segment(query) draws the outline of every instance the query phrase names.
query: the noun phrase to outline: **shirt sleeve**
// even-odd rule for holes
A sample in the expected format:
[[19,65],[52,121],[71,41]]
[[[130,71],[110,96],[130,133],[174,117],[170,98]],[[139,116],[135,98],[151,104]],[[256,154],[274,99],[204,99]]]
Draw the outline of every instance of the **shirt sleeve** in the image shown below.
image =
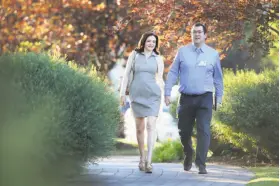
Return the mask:
[[215,95],[217,99],[217,103],[221,104],[222,103],[223,89],[224,89],[223,84],[223,75],[221,67],[221,63],[220,61],[219,54],[217,53],[215,66],[214,68],[214,72],[213,76],[214,80],[215,94]]
[[179,49],[172,64],[167,76],[167,79],[165,85],[165,91],[164,95],[166,96],[170,96],[171,94],[171,92],[172,88],[177,81],[178,80],[180,64],[180,49]]

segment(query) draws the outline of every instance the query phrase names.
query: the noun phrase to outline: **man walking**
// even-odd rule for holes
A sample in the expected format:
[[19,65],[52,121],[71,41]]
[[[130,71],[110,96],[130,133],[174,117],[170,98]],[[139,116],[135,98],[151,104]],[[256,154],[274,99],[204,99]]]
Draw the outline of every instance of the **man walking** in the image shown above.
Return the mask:
[[170,105],[170,95],[172,87],[177,81],[178,77],[180,80],[180,86],[179,91],[181,95],[179,102],[178,113],[179,120],[178,125],[181,142],[184,148],[185,157],[184,162],[184,170],[189,171],[192,166],[192,158],[193,152],[191,136],[192,134],[194,124],[196,121],[197,131],[197,143],[195,164],[199,170],[199,174],[207,174],[206,167],[206,160],[210,142],[210,123],[212,118],[213,98],[213,89],[215,89],[215,107],[219,107],[222,103],[223,87],[222,71],[218,52],[204,43],[207,36],[207,29],[202,23],[196,23],[192,28],[191,33],[192,39],[192,43],[182,47],[178,51],[167,77],[167,80],[165,86],[165,101],[166,105]]

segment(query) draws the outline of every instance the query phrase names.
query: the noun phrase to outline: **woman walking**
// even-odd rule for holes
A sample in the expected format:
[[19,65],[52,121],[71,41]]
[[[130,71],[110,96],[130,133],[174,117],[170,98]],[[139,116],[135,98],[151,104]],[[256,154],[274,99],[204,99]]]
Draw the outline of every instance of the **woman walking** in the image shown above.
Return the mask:
[[[125,95],[128,87],[131,105],[136,125],[136,132],[140,156],[139,169],[148,173],[152,173],[152,153],[155,141],[156,127],[156,121],[159,114],[162,96],[163,78],[164,64],[162,59],[159,55],[158,48],[158,36],[153,33],[144,33],[141,38],[136,49],[132,51],[128,59],[120,91],[121,99],[121,105],[125,105]],[[144,145],[145,118],[146,118],[147,142],[148,149],[147,154],[145,154]]]

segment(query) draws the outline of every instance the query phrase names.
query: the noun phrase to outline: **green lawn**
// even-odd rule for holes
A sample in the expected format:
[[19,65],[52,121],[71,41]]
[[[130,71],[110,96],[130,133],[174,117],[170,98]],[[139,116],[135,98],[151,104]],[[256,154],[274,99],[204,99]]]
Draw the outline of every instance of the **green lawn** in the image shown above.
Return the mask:
[[250,170],[256,174],[256,177],[250,181],[247,185],[248,186],[278,186],[279,184],[279,167],[258,167],[256,168],[250,168]]

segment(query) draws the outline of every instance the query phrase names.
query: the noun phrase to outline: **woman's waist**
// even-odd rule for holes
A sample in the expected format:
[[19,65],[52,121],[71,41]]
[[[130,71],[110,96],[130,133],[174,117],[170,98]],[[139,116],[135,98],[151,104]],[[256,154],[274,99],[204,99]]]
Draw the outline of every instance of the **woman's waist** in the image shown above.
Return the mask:
[[136,87],[140,87],[144,89],[147,87],[160,87],[157,81],[155,80],[138,79],[134,79],[132,82],[133,87],[138,86]]
[[141,83],[142,85],[142,83],[145,84],[157,84],[156,78],[152,78],[142,77],[134,77],[132,81],[133,82]]
[[134,78],[138,78],[150,80],[155,80],[156,76],[154,73],[146,72],[137,72],[135,73],[134,74]]

